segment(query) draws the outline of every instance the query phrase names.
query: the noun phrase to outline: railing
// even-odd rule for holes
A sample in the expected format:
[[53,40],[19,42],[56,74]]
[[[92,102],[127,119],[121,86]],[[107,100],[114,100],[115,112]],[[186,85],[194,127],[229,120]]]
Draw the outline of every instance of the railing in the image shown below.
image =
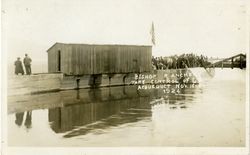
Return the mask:
[[[236,55],[222,60],[209,65],[209,66],[206,67],[208,68],[214,67],[229,68],[242,68],[240,69],[246,68],[246,55],[241,53],[241,54]],[[234,61],[235,58],[239,58],[239,61]],[[232,61],[229,61],[230,60]]]

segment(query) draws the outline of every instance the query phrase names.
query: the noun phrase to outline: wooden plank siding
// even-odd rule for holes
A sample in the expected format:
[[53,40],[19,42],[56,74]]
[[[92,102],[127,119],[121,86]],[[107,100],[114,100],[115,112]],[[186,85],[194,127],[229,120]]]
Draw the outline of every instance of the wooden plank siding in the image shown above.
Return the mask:
[[152,46],[119,45],[102,45],[80,44],[69,44],[57,43],[47,50],[48,54],[48,72],[58,72],[58,50],[61,54],[61,72],[68,75],[73,75],[96,74],[108,74],[125,73],[144,72],[148,72],[151,70],[151,66]]

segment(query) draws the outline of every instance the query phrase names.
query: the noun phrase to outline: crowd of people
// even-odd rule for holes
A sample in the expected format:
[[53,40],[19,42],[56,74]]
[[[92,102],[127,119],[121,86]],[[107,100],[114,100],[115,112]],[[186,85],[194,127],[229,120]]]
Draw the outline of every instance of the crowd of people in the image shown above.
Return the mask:
[[200,55],[196,55],[192,53],[190,54],[182,54],[178,56],[179,55],[174,55],[166,57],[152,57],[152,67],[155,69],[175,69],[184,68],[201,67],[205,67],[211,64],[212,63],[208,62],[208,57],[206,56]]
[[[25,67],[25,70],[27,75],[31,75],[31,65],[32,59],[27,55],[29,54],[25,54],[25,56],[23,60],[23,63]],[[15,66],[15,74],[18,75],[20,74],[24,75],[24,71],[23,67],[22,62],[20,59],[22,58],[18,57],[14,64]]]

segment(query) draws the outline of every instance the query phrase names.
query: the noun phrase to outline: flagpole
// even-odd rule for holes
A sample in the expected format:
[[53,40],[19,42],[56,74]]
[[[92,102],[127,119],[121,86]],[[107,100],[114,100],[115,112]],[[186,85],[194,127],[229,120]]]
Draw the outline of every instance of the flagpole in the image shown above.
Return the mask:
[[150,32],[151,38],[152,52],[153,54],[154,52],[153,51],[155,50],[153,50],[155,45],[156,45],[155,40],[155,33],[154,22],[152,21]]

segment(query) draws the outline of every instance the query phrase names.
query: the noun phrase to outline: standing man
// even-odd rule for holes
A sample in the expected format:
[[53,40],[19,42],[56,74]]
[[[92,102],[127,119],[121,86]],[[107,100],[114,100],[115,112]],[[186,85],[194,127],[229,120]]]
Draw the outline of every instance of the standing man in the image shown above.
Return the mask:
[[17,76],[20,72],[23,76],[24,73],[23,66],[22,67],[22,62],[20,61],[20,57],[18,57],[14,64],[15,66],[15,73]]
[[28,55],[29,54],[25,54],[25,58],[23,59],[24,67],[25,65],[26,74],[29,75],[31,74],[31,64],[32,60],[31,59]]

